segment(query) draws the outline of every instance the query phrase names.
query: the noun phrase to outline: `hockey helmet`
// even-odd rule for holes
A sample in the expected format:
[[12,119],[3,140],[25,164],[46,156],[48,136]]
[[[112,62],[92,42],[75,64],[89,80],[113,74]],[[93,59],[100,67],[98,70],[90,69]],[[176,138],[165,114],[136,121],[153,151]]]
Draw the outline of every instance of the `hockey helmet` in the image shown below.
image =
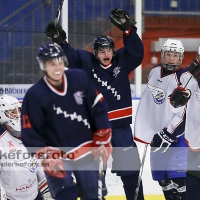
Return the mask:
[[6,94],[0,96],[0,123],[2,124],[6,124],[8,125],[16,131],[21,131],[21,121],[20,117],[21,113],[21,105],[19,101],[14,97],[10,96]]
[[65,54],[63,50],[58,44],[54,43],[55,44],[49,44],[40,46],[39,51],[38,49],[38,54],[36,58],[38,60],[40,67],[41,70],[45,71],[46,69],[45,65],[47,61],[54,59],[63,58],[65,65],[66,68],[68,66],[68,62]]
[[[161,54],[161,61],[164,68],[170,71],[173,71],[179,68],[182,62],[184,55],[184,48],[182,42],[179,40],[173,39],[169,39],[162,45]],[[164,56],[166,51],[176,52],[180,53],[180,59],[178,64],[174,65],[166,64],[164,61]]]
[[99,49],[103,49],[108,48],[112,49],[113,53],[114,56],[116,53],[115,45],[112,39],[110,38],[112,37],[101,35],[103,36],[97,36],[94,40],[92,47],[94,52],[94,55],[97,56],[98,52]]

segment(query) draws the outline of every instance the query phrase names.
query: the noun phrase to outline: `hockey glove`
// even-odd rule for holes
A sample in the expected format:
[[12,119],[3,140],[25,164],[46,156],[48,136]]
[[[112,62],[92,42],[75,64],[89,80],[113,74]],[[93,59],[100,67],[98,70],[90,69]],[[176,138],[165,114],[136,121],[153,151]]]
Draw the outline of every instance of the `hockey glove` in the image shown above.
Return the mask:
[[110,142],[111,140],[112,131],[111,128],[106,128],[108,129],[101,129],[94,133],[93,137],[93,141],[92,148],[93,146],[92,153],[96,161],[99,158],[97,157],[102,157],[103,163],[106,164],[109,157],[112,151],[112,146]]
[[127,31],[132,27],[130,26],[134,26],[136,24],[135,20],[133,20],[129,17],[129,13],[126,11],[122,9],[118,8],[111,10],[111,15],[109,17],[111,21],[111,23],[112,23],[116,26],[121,30],[125,32],[126,31]]
[[177,139],[176,136],[175,136],[164,129],[161,130],[161,131],[155,134],[150,144],[151,148],[151,151],[154,152],[159,151],[163,153],[168,149],[172,142],[173,142]]
[[44,200],[53,200],[53,199],[50,193],[47,182],[45,178],[44,178],[38,182],[38,188],[42,195],[43,199]]
[[55,23],[54,22],[50,22],[52,23],[49,23],[47,27],[45,32],[46,36],[50,38],[51,40],[52,38],[52,41],[58,44],[60,44],[64,41],[65,41],[67,37],[66,38],[66,33],[62,28],[62,26],[58,24],[56,28],[55,26]]
[[37,150],[35,155],[38,159],[42,159],[41,163],[43,168],[45,172],[51,176],[58,178],[64,178],[66,174],[66,172],[64,169],[63,161],[61,159],[65,153],[58,149],[59,148],[48,147],[44,147],[44,148]]
[[190,64],[190,66],[188,70],[191,74],[196,80],[198,82],[199,88],[200,86],[200,63],[197,59],[193,59],[194,62]]
[[190,99],[191,95],[191,94],[190,90],[185,90],[183,87],[179,86],[178,88],[174,89],[173,93],[170,96],[170,104],[175,108],[177,108],[183,106],[187,104],[189,99]]

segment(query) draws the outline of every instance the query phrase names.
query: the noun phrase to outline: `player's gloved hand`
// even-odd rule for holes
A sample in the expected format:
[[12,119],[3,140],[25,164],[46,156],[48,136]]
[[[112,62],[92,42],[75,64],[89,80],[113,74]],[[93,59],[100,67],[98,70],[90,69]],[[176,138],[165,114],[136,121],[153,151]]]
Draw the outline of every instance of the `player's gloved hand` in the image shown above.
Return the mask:
[[129,13],[125,10],[118,8],[111,10],[111,15],[109,17],[111,21],[111,23],[112,23],[116,26],[121,30],[125,32],[126,31],[127,31],[132,27],[130,26],[134,26],[136,24],[135,20],[132,20],[129,15]]
[[47,182],[45,178],[45,177],[39,181],[38,184],[38,188],[42,195],[43,200],[53,200],[53,199],[50,193]]
[[161,131],[156,133],[153,138],[150,144],[151,148],[151,151],[154,152],[159,151],[163,153],[168,149],[172,142],[173,142],[177,139],[174,135],[169,133],[167,130],[163,129]]
[[190,66],[188,70],[194,77],[197,81],[200,81],[200,64],[198,60],[197,59],[193,59],[194,62],[190,64]]
[[178,88],[174,89],[174,90],[170,96],[170,104],[175,108],[177,108],[183,106],[187,104],[189,99],[190,99],[191,95],[190,89],[189,91],[187,88],[187,90],[180,86]]
[[42,159],[41,163],[43,168],[46,173],[54,177],[59,178],[64,178],[66,174],[66,172],[64,169],[63,161],[61,159],[65,153],[60,150],[61,149],[50,147],[45,147],[38,150],[37,150],[35,155],[38,159]]
[[190,66],[188,70],[191,74],[196,80],[198,82],[199,88],[200,86],[200,63],[197,59],[193,59],[194,62],[190,64]]
[[106,128],[108,129],[101,129],[94,133],[93,138],[93,148],[92,153],[96,161],[101,155],[104,164],[106,164],[109,157],[112,151],[112,146],[110,140],[111,142],[112,129],[110,128]]
[[45,32],[46,36],[50,38],[51,40],[52,38],[52,41],[58,44],[60,44],[64,41],[65,41],[67,37],[66,38],[66,33],[62,28],[62,26],[58,24],[57,27],[56,27],[54,22],[50,22],[52,23],[49,23],[47,27]]

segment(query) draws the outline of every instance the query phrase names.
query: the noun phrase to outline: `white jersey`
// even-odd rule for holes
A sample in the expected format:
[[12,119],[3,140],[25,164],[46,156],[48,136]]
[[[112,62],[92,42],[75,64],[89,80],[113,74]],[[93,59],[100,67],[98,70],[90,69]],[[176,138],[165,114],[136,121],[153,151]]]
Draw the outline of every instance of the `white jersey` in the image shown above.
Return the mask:
[[31,157],[27,152],[27,150],[23,145],[21,140],[14,137],[6,131],[0,136],[0,155],[1,159],[0,160],[0,178],[1,184],[5,190],[7,198],[11,200],[26,200],[24,199],[34,200],[38,193],[38,181],[45,177],[43,170],[36,159]]
[[[191,90],[191,97],[187,105],[186,119],[185,134],[185,139],[187,140],[189,147],[193,150],[200,150],[200,89],[196,80],[192,77],[186,88]],[[192,76],[190,75],[188,76],[184,76],[185,80],[187,81]]]
[[178,137],[184,134],[184,130],[177,131],[179,125],[184,122],[185,106],[177,108],[174,108],[170,103],[169,96],[173,91],[179,84],[181,81],[184,84],[182,81],[182,77],[181,73],[184,70],[182,69],[175,73],[172,73],[161,78],[162,69],[164,69],[160,66],[155,66],[151,71],[148,78],[148,82],[144,90],[140,101],[137,110],[135,120],[135,139],[142,142],[146,143],[150,143],[153,137],[156,133],[161,131],[163,128],[167,128],[167,131],[173,134],[176,130],[176,136]]

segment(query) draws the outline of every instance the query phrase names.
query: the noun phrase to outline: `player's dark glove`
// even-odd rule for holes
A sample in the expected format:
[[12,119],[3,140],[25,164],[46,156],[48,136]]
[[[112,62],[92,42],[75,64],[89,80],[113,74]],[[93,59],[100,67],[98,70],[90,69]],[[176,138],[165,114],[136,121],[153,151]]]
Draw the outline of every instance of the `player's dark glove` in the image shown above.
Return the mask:
[[112,151],[111,138],[112,132],[111,128],[106,128],[108,129],[101,129],[94,133],[93,138],[92,151],[93,157],[94,155],[95,160],[99,157],[101,156],[104,164],[106,164],[109,157]]
[[173,142],[177,139],[176,136],[175,136],[164,129],[161,130],[161,131],[155,134],[150,144],[151,147],[151,151],[154,152],[159,151],[163,153],[168,149],[172,142]]
[[64,169],[63,161],[60,159],[63,157],[64,151],[63,153],[60,149],[51,147],[45,147],[36,151],[35,157],[39,158],[37,159],[42,159],[41,163],[43,168],[45,172],[51,176],[58,178],[64,178],[66,174],[66,172]]
[[129,15],[129,13],[125,10],[118,8],[111,10],[111,15],[109,17],[111,21],[111,23],[112,23],[116,26],[121,30],[124,31],[124,32],[129,30],[132,25],[133,27],[136,23],[135,20],[132,20]]
[[177,108],[183,106],[187,104],[189,99],[190,99],[191,95],[190,89],[189,91],[187,88],[187,90],[180,86],[178,88],[174,89],[173,93],[170,96],[170,104],[175,108]]
[[200,64],[198,60],[197,59],[193,59],[194,62],[190,64],[190,66],[188,70],[194,78],[195,78],[198,83],[198,84],[200,88]]
[[52,41],[58,44],[60,44],[64,41],[65,41],[67,37],[66,38],[66,33],[62,28],[62,26],[58,24],[55,28],[55,24],[56,23],[52,22],[50,23],[49,23],[47,27],[45,32],[46,36],[50,38],[51,40],[52,38]]

